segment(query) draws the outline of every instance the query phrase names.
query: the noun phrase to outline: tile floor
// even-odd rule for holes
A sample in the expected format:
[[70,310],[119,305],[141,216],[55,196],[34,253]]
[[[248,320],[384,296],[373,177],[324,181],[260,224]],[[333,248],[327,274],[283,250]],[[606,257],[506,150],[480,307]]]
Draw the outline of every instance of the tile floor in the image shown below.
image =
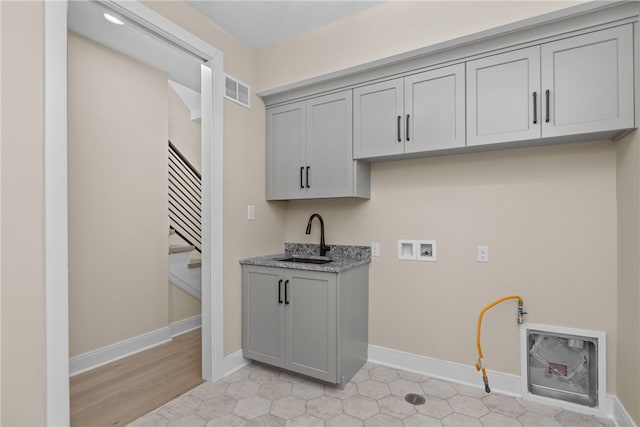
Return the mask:
[[[342,390],[262,365],[250,364],[216,383],[205,383],[135,421],[129,426],[208,426],[378,426],[383,427],[406,426],[507,426],[567,427],[613,426],[613,421],[575,413],[494,393],[486,394],[483,389],[455,384],[374,364],[367,363]],[[427,399],[424,405],[414,406],[404,401],[406,393],[418,393]]]

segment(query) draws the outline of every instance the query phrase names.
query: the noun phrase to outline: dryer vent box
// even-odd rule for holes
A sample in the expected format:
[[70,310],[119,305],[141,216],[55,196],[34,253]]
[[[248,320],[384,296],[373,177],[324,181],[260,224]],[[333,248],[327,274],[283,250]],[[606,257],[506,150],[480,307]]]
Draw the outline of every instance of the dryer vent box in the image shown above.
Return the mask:
[[546,330],[527,329],[526,334],[527,391],[533,395],[556,399],[591,408],[597,408],[600,401],[599,394],[603,392],[601,388],[605,384],[599,384],[599,357],[601,353],[599,337],[591,335],[577,335]]

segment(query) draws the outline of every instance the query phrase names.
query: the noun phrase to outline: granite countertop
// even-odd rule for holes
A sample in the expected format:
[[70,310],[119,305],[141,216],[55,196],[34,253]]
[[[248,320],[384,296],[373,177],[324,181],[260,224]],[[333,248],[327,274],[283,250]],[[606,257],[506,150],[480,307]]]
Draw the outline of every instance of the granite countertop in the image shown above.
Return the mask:
[[[367,264],[371,263],[371,248],[367,246],[327,245],[331,248],[325,257],[319,257],[319,244],[285,243],[285,252],[277,254],[249,258],[240,260],[240,264],[247,265],[254,265],[304,270],[312,271],[337,273],[355,268]],[[279,261],[280,259],[293,256],[318,259],[329,258],[332,262],[325,264],[318,264],[291,262]]]

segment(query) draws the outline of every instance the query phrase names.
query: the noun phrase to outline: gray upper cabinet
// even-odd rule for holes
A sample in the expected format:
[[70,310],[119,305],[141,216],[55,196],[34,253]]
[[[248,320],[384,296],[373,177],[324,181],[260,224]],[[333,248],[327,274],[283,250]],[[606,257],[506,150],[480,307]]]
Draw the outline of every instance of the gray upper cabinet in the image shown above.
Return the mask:
[[267,200],[274,200],[343,197],[369,197],[369,164],[354,161],[352,150],[352,91],[345,91],[291,104],[267,109]]
[[545,116],[542,122],[542,136],[547,137],[609,131],[634,127],[633,38],[632,24],[625,25],[566,39],[542,45],[542,88],[546,106],[546,91],[549,91],[549,110],[545,110]]
[[630,129],[634,127],[632,26],[625,25],[475,60],[467,62],[467,145],[471,146]]
[[402,127],[403,105],[403,79],[400,78],[357,88],[353,90],[354,102],[354,133],[353,152],[354,158],[368,158],[389,155],[400,154],[404,152]]
[[354,89],[354,158],[372,158],[463,147],[465,143],[465,96],[464,63],[446,67]]
[[304,166],[306,162],[306,144],[304,144],[306,132],[305,125],[306,109],[305,101],[292,104],[268,109],[267,114],[267,198],[270,200],[303,198],[305,191],[303,179]]
[[405,145],[405,153],[414,153],[434,150],[456,148],[465,146],[465,67],[463,63],[413,75],[404,79]]
[[528,48],[488,57],[468,62],[466,74],[467,86],[467,145],[481,145],[502,142],[540,138],[540,46]]

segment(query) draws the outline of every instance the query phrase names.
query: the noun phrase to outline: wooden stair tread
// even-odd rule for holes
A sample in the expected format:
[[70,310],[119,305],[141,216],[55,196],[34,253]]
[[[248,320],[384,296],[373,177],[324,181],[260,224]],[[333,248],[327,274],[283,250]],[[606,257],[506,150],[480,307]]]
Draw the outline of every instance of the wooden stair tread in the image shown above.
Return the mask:
[[169,254],[173,253],[190,252],[195,250],[196,249],[194,246],[190,245],[170,245],[169,248]]

